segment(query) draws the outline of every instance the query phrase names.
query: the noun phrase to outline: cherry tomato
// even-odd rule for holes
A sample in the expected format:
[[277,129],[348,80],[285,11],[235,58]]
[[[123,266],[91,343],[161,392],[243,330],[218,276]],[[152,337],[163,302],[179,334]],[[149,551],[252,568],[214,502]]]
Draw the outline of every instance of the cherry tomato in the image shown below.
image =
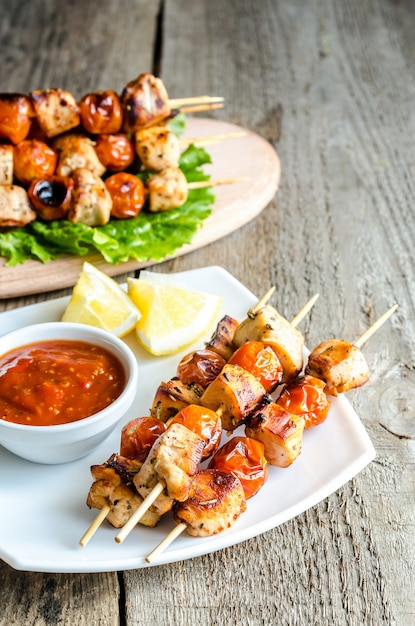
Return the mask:
[[42,178],[46,176],[52,176],[55,172],[57,166],[58,158],[58,153],[45,143],[34,139],[32,140],[27,139],[20,142],[14,148],[14,175],[23,184],[30,184],[33,179]]
[[236,436],[229,440],[218,450],[209,463],[209,469],[216,469],[226,473],[230,473],[239,478],[245,493],[247,499],[255,495],[267,480],[268,474],[268,463],[264,454],[264,445],[259,441],[248,437]]
[[58,175],[36,179],[32,181],[28,190],[28,196],[33,207],[41,218],[46,221],[58,220],[64,217],[68,211],[70,206],[74,182],[70,177],[59,176]]
[[132,163],[135,157],[135,149],[134,142],[125,134],[117,133],[119,134],[102,134],[97,137],[95,148],[96,152],[101,163],[108,169],[114,171],[122,171],[128,168]]
[[180,423],[201,437],[206,443],[202,458],[205,459],[216,451],[219,445],[222,432],[221,420],[219,415],[212,410],[198,405],[189,405],[180,411],[169,421],[169,425],[176,423]]
[[12,143],[16,144],[25,139],[29,132],[34,111],[31,100],[26,96],[22,94],[9,93],[11,94],[0,94],[0,137],[8,138]]
[[330,408],[331,403],[324,390],[325,386],[325,382],[310,375],[306,375],[301,378],[294,381],[286,387],[277,400],[277,404],[296,415],[303,415],[305,422],[305,428],[309,428],[317,425],[323,422],[326,418]]
[[120,455],[130,458],[138,459],[144,461],[148,454],[152,446],[159,436],[164,433],[167,428],[165,424],[156,418],[150,417],[139,417],[132,420],[125,425],[121,432]]
[[276,354],[271,347],[264,344],[258,341],[248,341],[240,346],[233,354],[228,363],[238,365],[251,373],[261,382],[267,393],[271,392],[281,382],[283,371],[281,364]]
[[205,388],[216,378],[223,368],[227,361],[223,357],[209,349],[202,349],[190,353],[182,358],[178,366],[177,375],[184,384],[196,383]]
[[120,101],[117,94],[111,90],[107,90],[88,94],[81,101],[79,105],[81,120],[82,124],[87,131],[92,134],[104,134],[118,133],[121,128],[122,122],[122,109]]
[[112,216],[120,219],[124,219],[137,216],[143,207],[145,200],[145,189],[143,184],[139,178],[132,174],[124,172],[118,172],[105,180],[105,184],[111,196],[113,203],[111,211]]

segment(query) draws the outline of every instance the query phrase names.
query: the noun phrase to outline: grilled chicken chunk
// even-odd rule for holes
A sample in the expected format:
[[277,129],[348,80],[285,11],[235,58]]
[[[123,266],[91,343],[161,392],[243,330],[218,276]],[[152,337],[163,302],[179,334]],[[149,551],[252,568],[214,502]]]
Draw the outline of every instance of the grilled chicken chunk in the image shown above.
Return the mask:
[[200,401],[202,405],[220,413],[223,430],[232,431],[259,405],[265,394],[265,390],[261,383],[249,372],[237,365],[226,364],[222,371],[212,383],[206,389]]
[[79,168],[73,173],[74,187],[72,193],[72,203],[68,215],[68,219],[74,223],[82,223],[91,226],[96,226],[105,224],[109,221],[112,207],[112,200],[103,180],[98,176],[87,169]]
[[183,501],[187,498],[195,475],[199,466],[205,444],[202,438],[181,424],[172,424],[156,441],[153,445],[148,456],[134,479],[135,488],[144,499],[160,481],[166,487],[150,508],[160,515],[171,509],[174,500]]
[[6,228],[13,227],[20,227],[25,225],[36,219],[37,215],[31,208],[26,190],[22,187],[15,185],[5,186],[0,186],[0,227]]
[[326,384],[325,389],[325,393],[335,396],[339,394],[362,385],[368,381],[369,377],[369,369],[365,359],[360,349],[344,340],[338,339],[331,339],[322,342],[311,352],[306,369],[307,373],[324,380]]
[[282,382],[286,382],[296,376],[303,369],[303,351],[304,339],[301,333],[295,328],[270,305],[266,305],[257,312],[253,318],[247,317],[238,327],[235,332],[234,339],[235,346],[240,346],[247,341],[260,341],[267,345],[270,345],[276,353],[280,361],[283,368],[283,377]]
[[12,185],[13,181],[13,146],[5,144],[0,144],[0,185],[8,186]]
[[137,131],[135,135],[135,143],[136,151],[141,162],[145,169],[156,171],[160,171],[168,167],[172,167],[176,168],[179,166],[180,152],[181,154],[179,141],[176,135],[166,127],[155,126]]
[[246,509],[246,501],[243,488],[238,478],[231,474],[212,469],[199,470],[194,480],[189,498],[184,502],[178,502],[174,504],[173,513],[176,522],[186,524],[188,534],[195,537],[207,537],[222,532],[232,526]]
[[249,417],[245,429],[246,436],[260,441],[264,444],[265,452],[265,457],[270,464],[283,468],[288,467],[299,456],[302,446],[302,440],[305,424],[305,418],[301,415],[296,415],[289,413],[286,409],[273,402],[263,406],[256,412]]
[[180,207],[186,202],[188,195],[188,187],[186,177],[180,168],[169,167],[151,176],[147,180],[147,186],[149,197],[149,210],[152,212],[158,212]]
[[[87,497],[87,505],[91,508],[102,509],[104,505],[110,505],[110,510],[106,517],[109,523],[116,528],[122,528],[144,499],[137,493],[132,480],[143,464],[136,459],[130,459],[114,454],[103,464],[91,466],[91,473],[94,479]],[[159,517],[154,511],[147,511],[140,520],[140,523],[146,526],[154,527],[159,522]]]
[[100,162],[94,147],[94,142],[88,137],[76,134],[69,134],[57,138],[53,143],[53,147],[59,154],[59,158],[56,173],[61,176],[71,176],[75,170],[81,168],[89,170],[98,176],[102,176],[107,168]]
[[187,384],[182,382],[176,376],[167,382],[162,382],[159,386],[156,392],[150,412],[151,417],[155,417],[163,422],[167,422],[181,410],[191,404],[200,404],[200,399],[203,394],[203,389],[198,383],[191,383]]
[[221,356],[225,361],[229,360],[235,350],[236,347],[233,342],[234,337],[236,330],[239,325],[237,320],[227,315],[225,315],[219,322],[212,337],[208,343],[206,343],[206,348],[215,352]]
[[76,127],[80,124],[80,115],[77,103],[71,93],[55,88],[56,89],[37,90],[30,93],[39,126],[48,137],[53,137]]
[[136,79],[129,82],[124,88],[121,95],[121,102],[124,114],[123,128],[125,132],[133,133],[140,129],[158,122],[170,115],[170,109],[167,92],[162,81],[149,73],[142,73]]

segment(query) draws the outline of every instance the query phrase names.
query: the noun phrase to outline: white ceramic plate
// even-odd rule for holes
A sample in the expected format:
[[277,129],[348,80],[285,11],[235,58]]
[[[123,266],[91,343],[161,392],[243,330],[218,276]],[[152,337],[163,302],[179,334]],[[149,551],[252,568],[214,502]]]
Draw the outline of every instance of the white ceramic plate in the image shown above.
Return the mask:
[[[119,451],[119,428],[94,453],[76,462],[53,466],[41,465],[24,461],[0,447],[0,500],[3,504],[0,519],[0,557],[16,569],[43,572],[91,572],[114,571],[148,567],[145,557],[175,525],[169,513],[155,529],[138,525],[121,545],[114,540],[117,531],[105,522],[85,548],[79,547],[79,540],[97,513],[86,506],[85,501],[91,482],[90,465],[103,463],[112,453]],[[247,510],[231,529],[209,538],[195,539],[184,533],[153,561],[152,565],[174,562],[213,552],[256,536],[292,518],[321,501],[351,479],[375,457],[374,448],[360,420],[346,398],[342,396],[333,400],[329,416],[323,424],[304,433],[302,454],[288,469],[270,468],[268,481],[256,496],[248,501]],[[176,274],[177,280],[185,286],[217,293],[223,297],[222,316],[226,313],[241,321],[256,300],[254,295],[221,267],[208,267]],[[124,417],[123,424],[135,417],[148,414],[156,388],[162,380],[173,376],[181,354],[166,358],[152,357],[141,349],[132,334],[127,340],[137,355],[140,373],[135,407]],[[67,301],[66,297],[0,313],[1,334],[22,326],[39,322],[59,320]],[[195,347],[204,345],[202,340]]]

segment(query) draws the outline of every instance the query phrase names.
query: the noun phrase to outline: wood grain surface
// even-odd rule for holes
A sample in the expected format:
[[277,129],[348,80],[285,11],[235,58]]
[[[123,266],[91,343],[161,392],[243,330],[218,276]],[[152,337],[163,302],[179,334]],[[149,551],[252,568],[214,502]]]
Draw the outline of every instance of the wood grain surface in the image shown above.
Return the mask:
[[[258,295],[274,283],[278,287],[272,301],[289,319],[315,291],[321,297],[303,327],[309,347],[330,336],[354,340],[395,301],[400,310],[363,349],[373,376],[366,386],[348,394],[378,451],[375,461],[335,494],[290,522],[235,547],[192,560],[147,570],[85,575],[20,573],[1,562],[0,624],[73,625],[227,625],[412,626],[415,622],[415,409],[414,136],[415,4],[409,0],[310,0],[262,0],[215,0],[113,1],[1,0],[1,91],[21,91],[57,85],[82,93],[109,85],[117,90],[141,70],[160,73],[171,97],[218,92],[226,98],[226,108],[207,116],[242,126],[269,140],[281,158],[282,176],[277,198],[255,219],[223,239],[159,266],[160,271],[177,271],[213,264],[222,265]],[[63,290],[2,301],[3,310],[69,293]]]
[[[277,190],[281,172],[280,161],[274,149],[265,139],[254,133],[239,126],[222,121],[191,117],[187,120],[185,138],[209,137],[224,135],[241,134],[207,146],[212,162],[202,169],[211,176],[211,181],[235,180],[233,184],[219,185],[214,188],[216,198],[211,215],[207,218],[190,243],[181,247],[174,256],[179,256],[191,252],[222,238],[241,227],[259,215],[274,197]],[[76,283],[84,261],[92,263],[112,277],[155,264],[154,260],[137,261],[132,259],[126,262],[115,265],[106,263],[102,256],[97,253],[80,257],[65,255],[55,261],[44,264],[37,261],[28,261],[23,264],[11,267],[7,267],[5,259],[0,258],[0,299],[22,296],[71,287]]]

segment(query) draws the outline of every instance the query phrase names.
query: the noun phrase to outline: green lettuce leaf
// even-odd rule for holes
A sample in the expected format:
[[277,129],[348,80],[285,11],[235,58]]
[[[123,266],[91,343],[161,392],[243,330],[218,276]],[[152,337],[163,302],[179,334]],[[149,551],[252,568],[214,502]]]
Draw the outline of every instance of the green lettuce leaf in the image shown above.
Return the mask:
[[[46,264],[64,254],[83,256],[92,251],[99,251],[107,263],[116,264],[132,259],[139,261],[155,260],[160,261],[167,256],[171,256],[185,244],[191,243],[195,234],[209,215],[215,199],[212,186],[202,189],[190,190],[187,201],[180,208],[158,213],[150,213],[144,209],[136,218],[122,220],[111,219],[108,224],[98,227],[92,227],[82,224],[73,224],[65,219],[48,223],[36,220],[24,227],[0,234],[0,255],[7,259],[6,266],[14,266],[32,258]],[[211,162],[210,156],[204,149],[190,145],[181,156],[180,165],[188,181],[209,180],[210,177],[203,172],[202,166]],[[140,177],[144,178],[150,174],[146,173]]]

